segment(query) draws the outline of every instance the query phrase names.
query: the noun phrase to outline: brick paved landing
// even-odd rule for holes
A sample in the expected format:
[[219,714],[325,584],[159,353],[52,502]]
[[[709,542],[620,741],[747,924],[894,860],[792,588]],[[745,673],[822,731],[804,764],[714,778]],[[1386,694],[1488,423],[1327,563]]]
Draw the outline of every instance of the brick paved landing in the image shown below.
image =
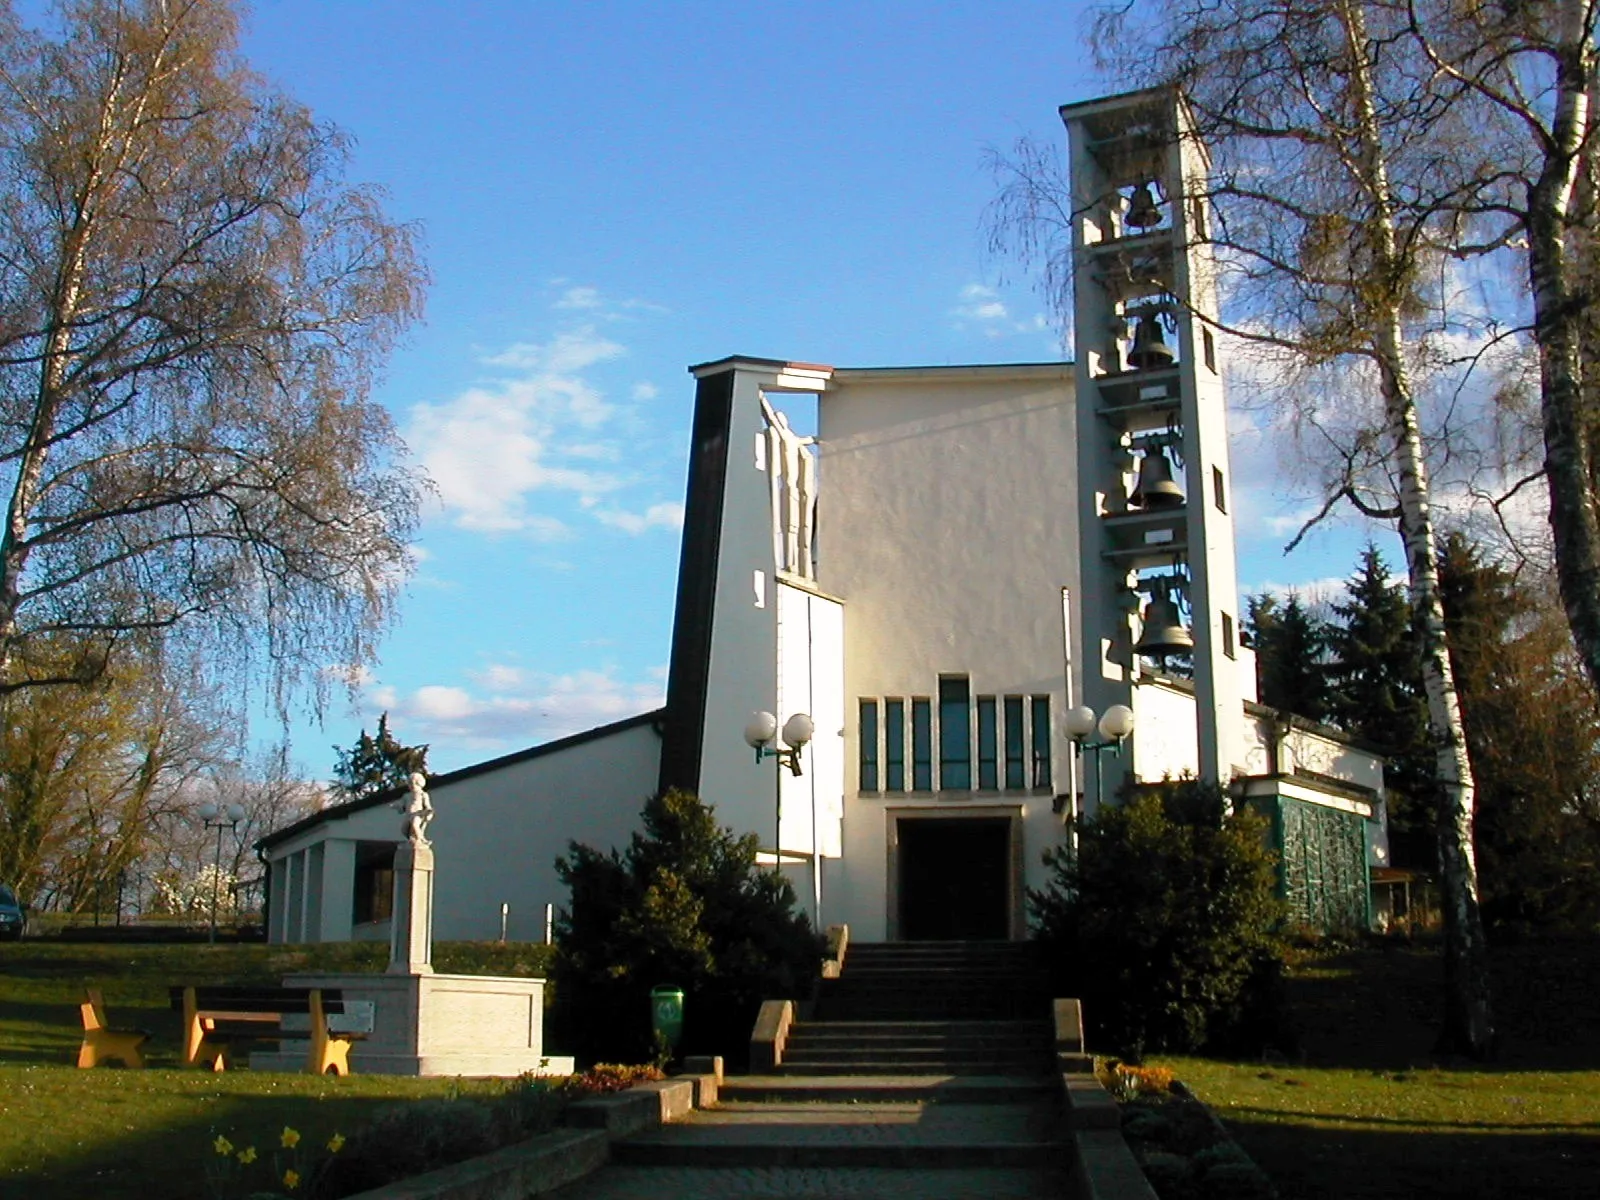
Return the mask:
[[1046,1168],[899,1169],[887,1168],[711,1168],[610,1166],[581,1184],[549,1194],[551,1200],[733,1200],[851,1200],[876,1197],[897,1200],[1052,1200],[1069,1193],[1065,1172]]

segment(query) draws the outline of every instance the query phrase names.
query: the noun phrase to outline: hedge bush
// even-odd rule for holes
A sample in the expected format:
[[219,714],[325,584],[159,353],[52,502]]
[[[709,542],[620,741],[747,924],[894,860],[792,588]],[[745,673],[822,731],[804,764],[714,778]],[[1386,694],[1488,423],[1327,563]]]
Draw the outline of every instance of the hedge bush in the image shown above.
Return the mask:
[[796,909],[793,888],[777,872],[756,866],[757,837],[738,837],[716,823],[713,809],[688,792],[670,789],[645,803],[641,826],[625,850],[604,852],[574,842],[555,867],[570,890],[570,907],[557,919],[557,954],[551,971],[555,992],[553,1026],[584,1061],[649,1059],[658,1051],[651,1040],[649,994],[655,986],[677,986],[686,992],[683,1053],[723,1054],[733,1064],[744,1060],[755,1015],[763,998],[802,998],[816,976],[822,947],[805,914]]
[[1137,1057],[1154,1050],[1187,1051],[1205,1048],[1254,1049],[1277,1036],[1283,948],[1278,932],[1284,911],[1275,891],[1275,853],[1268,848],[1265,823],[1252,812],[1230,811],[1220,787],[1183,781],[1147,789],[1078,823],[1076,855],[1069,844],[1046,852],[1049,885],[1028,895],[1037,938],[1045,945],[1059,994],[1081,997],[1096,1049]]

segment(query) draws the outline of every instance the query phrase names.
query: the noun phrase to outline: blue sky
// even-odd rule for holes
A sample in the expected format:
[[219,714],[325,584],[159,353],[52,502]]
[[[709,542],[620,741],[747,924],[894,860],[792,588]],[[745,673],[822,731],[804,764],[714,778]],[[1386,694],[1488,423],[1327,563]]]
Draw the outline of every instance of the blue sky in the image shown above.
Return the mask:
[[[980,218],[995,189],[982,155],[1023,135],[1063,142],[1056,106],[1119,88],[1091,74],[1085,5],[1043,4],[424,3],[407,0],[259,0],[243,48],[258,71],[356,139],[351,177],[387,188],[392,216],[421,223],[433,279],[426,321],[394,359],[378,394],[439,489],[419,542],[422,561],[376,671],[353,707],[336,698],[323,725],[294,728],[295,756],[314,777],[385,707],[401,739],[431,743],[431,768],[442,771],[655,706],[664,691],[692,392],[686,365],[737,353],[860,366],[1060,358],[1055,325],[1016,266],[987,258]],[[1270,448],[1253,440],[1234,452],[1243,585],[1288,584],[1347,574],[1365,531],[1344,526],[1285,560],[1280,551],[1306,501],[1286,496]]]

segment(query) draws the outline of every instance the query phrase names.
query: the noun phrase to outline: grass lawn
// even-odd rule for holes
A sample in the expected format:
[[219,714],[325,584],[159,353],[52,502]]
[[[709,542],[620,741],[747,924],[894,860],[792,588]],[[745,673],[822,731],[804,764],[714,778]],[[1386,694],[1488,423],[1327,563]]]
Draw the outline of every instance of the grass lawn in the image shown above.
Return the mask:
[[1300,1045],[1294,1062],[1241,1063],[1192,1058],[1160,1058],[1220,1116],[1287,1198],[1373,1200],[1394,1198],[1589,1197],[1600,1195],[1600,954],[1600,941],[1565,939],[1496,947],[1494,958],[1501,1051],[1494,1063],[1434,1062],[1430,1055],[1441,968],[1435,947],[1395,945],[1310,957],[1296,968],[1289,997]]
[[[239,1148],[255,1145],[261,1157],[250,1180],[265,1188],[265,1169],[285,1124],[301,1132],[306,1146],[322,1146],[335,1132],[348,1133],[394,1100],[495,1086],[449,1080],[354,1075],[343,1079],[242,1070],[221,1075],[177,1068],[179,1020],[169,1009],[167,988],[173,984],[275,982],[286,972],[305,969],[382,970],[388,946],[367,944],[290,947],[260,945],[116,945],[81,943],[24,942],[0,945],[0,1178],[31,1200],[144,1200],[155,1195],[181,1200],[210,1196],[204,1171],[216,1158],[210,1142],[221,1133]],[[112,1023],[149,1029],[151,1069],[80,1071],[71,1066],[81,1035],[76,1004],[85,981],[101,986]],[[485,974],[543,974],[544,947],[441,943],[434,951],[440,971]]]

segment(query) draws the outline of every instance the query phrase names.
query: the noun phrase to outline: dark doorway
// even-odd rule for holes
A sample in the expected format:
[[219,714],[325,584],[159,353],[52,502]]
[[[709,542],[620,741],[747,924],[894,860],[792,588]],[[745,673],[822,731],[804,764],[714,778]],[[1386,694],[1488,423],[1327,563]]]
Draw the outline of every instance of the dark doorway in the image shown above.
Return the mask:
[[1005,817],[960,819],[898,819],[899,936],[904,940],[1002,940],[1009,937],[1010,896],[1011,819]]

